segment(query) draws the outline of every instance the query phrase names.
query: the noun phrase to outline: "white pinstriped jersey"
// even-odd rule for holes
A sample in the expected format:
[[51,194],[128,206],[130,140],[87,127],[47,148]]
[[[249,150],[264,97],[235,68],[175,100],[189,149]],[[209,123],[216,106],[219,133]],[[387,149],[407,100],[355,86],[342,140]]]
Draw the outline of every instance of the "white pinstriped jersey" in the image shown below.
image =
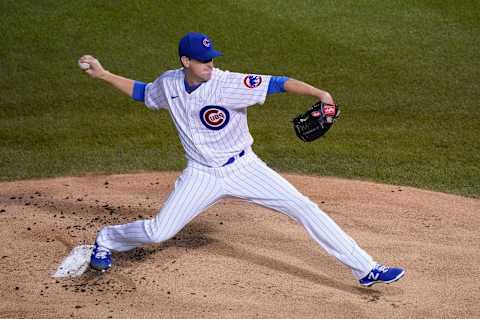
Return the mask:
[[156,110],[167,109],[170,113],[179,134],[180,140],[185,150],[186,158],[211,167],[220,167],[231,157],[237,155],[243,150],[249,149],[253,142],[247,123],[247,107],[258,103],[263,104],[266,98],[269,83],[271,76],[242,74],[222,70],[215,68],[212,73],[212,78],[190,93],[185,90],[183,68],[165,72],[153,82],[147,85],[145,93],[145,103],[148,108]]
[[212,79],[203,84],[190,94],[185,90],[183,69],[179,69],[166,72],[153,82],[147,85],[145,95],[145,103],[149,108],[157,110],[163,108],[168,110],[176,126],[188,160],[188,164],[176,181],[172,191],[158,214],[150,219],[135,221],[127,224],[104,227],[98,234],[96,242],[102,247],[118,251],[126,251],[142,245],[163,242],[173,237],[189,222],[216,202],[226,197],[236,197],[264,206],[287,215],[302,224],[313,239],[330,254],[349,267],[358,279],[365,277],[376,264],[373,259],[326,214],[313,202],[301,193],[284,178],[270,168],[252,152],[245,152],[244,156],[237,156],[229,165],[223,166],[230,158],[249,148],[253,142],[247,126],[247,107],[265,101],[271,77],[225,72],[214,68]]

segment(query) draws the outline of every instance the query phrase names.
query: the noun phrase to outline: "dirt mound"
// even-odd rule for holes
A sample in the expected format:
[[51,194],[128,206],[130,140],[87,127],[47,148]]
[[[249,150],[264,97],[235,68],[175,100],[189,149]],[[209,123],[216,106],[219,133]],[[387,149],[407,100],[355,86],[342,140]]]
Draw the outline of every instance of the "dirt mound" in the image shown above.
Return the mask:
[[284,215],[234,199],[221,201],[193,221],[174,238],[160,245],[148,246],[121,254],[114,254],[114,266],[110,272],[103,274],[89,270],[83,277],[58,281],[50,276],[72,247],[84,243],[91,244],[98,229],[105,224],[123,223],[155,215],[168,194],[178,172],[60,178],[45,180],[0,183],[0,263],[1,267],[0,318],[321,318],[397,318],[414,317],[471,318],[480,316],[479,298],[480,253],[478,246],[480,239],[480,200],[402,187],[322,177],[303,177],[285,174],[286,178],[317,203],[351,236],[378,261],[404,266],[407,270],[406,278],[392,285],[361,288],[347,268],[328,255],[310,239],[302,227]]

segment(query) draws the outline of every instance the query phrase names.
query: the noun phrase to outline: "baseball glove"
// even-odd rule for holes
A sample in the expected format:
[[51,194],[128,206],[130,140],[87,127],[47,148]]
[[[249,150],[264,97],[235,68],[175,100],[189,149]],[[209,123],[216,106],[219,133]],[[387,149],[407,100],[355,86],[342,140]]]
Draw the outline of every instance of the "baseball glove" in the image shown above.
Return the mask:
[[293,125],[297,136],[302,140],[306,142],[311,142],[324,135],[330,128],[339,116],[340,112],[339,107],[335,104],[329,104],[321,102],[318,102],[312,106],[311,109],[304,113],[299,115],[293,119]]

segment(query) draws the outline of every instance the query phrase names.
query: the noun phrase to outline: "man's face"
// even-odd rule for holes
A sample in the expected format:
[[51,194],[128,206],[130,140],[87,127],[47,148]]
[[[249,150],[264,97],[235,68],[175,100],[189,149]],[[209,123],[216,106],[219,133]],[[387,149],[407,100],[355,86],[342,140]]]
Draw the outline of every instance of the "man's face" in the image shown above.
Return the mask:
[[184,61],[184,67],[196,78],[202,82],[205,82],[211,79],[212,74],[214,66],[213,64],[213,60],[205,61],[200,61],[193,59],[188,59],[188,61]]

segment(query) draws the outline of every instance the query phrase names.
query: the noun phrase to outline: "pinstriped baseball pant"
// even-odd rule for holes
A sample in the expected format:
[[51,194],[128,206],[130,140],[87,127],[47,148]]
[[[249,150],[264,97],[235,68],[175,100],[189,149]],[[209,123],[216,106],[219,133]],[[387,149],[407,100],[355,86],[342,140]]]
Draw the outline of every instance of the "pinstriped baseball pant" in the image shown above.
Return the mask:
[[207,167],[191,161],[177,180],[174,189],[169,196],[158,214],[151,219],[132,222],[127,224],[104,227],[97,236],[97,243],[114,251],[126,251],[142,245],[163,242],[173,237],[189,222],[219,200],[226,197],[237,197],[269,208],[287,215],[303,225],[312,238],[331,255],[350,268],[356,278],[364,278],[375,264],[372,258],[327,215],[314,203],[308,198],[303,195],[285,179],[269,167],[251,151],[228,166],[216,168]]

